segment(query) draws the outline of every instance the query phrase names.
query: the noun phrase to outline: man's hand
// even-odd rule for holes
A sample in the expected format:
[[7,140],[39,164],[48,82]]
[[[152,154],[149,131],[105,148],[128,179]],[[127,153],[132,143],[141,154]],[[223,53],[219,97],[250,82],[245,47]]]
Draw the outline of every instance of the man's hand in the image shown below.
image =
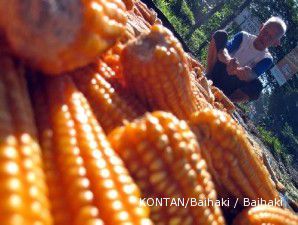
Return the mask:
[[228,64],[232,59],[232,58],[229,54],[227,49],[225,47],[224,49],[220,51],[217,53],[217,57],[219,61],[225,64]]
[[236,71],[239,66],[240,66],[237,60],[238,59],[232,58],[227,64],[227,71],[229,75],[233,75],[236,74]]
[[227,65],[227,71],[229,75],[233,75],[237,76],[237,78],[243,81],[250,81],[254,79],[255,79],[255,77],[251,68],[247,66],[241,67],[238,62],[235,58],[232,58]]
[[243,81],[250,81],[254,79],[256,77],[253,74],[252,69],[250,67],[246,66],[242,67],[238,67],[235,71],[235,74],[238,78],[239,79]]

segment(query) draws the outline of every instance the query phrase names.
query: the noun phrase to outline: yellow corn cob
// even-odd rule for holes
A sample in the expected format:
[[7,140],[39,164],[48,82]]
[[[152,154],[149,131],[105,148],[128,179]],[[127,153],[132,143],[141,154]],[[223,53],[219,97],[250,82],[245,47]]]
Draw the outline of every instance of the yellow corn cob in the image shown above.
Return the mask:
[[[169,111],[181,119],[188,119],[192,113],[198,109],[191,88],[191,84],[189,70],[187,64],[187,59],[180,44],[168,30],[164,27],[155,25],[152,28],[150,33],[142,36],[135,41],[127,45],[122,52],[123,72],[128,86],[135,91],[136,95],[141,99],[143,103],[148,105],[154,110],[162,110]],[[201,108],[205,108],[204,103]]]
[[[114,88],[116,93],[124,100],[126,101],[128,105],[136,111],[139,115],[144,114],[147,110],[141,102],[134,94],[129,88],[125,82],[124,77],[123,79],[122,67],[121,63],[117,61],[118,66],[121,67],[115,70],[115,68],[109,60],[107,63],[107,59],[104,55],[103,59],[104,61],[99,60],[97,64],[96,65],[96,69],[95,71],[99,73],[107,82],[111,84],[112,88]],[[114,51],[119,51],[119,49],[117,48],[115,48],[118,49]]]
[[80,76],[83,74],[95,73],[99,73],[101,77],[103,77],[112,87],[119,96],[135,111],[140,115],[145,113],[147,110],[141,102],[133,93],[126,84],[124,78],[123,80],[122,71],[120,74],[108,65],[105,61],[99,60],[97,62],[89,65],[88,66],[75,71],[71,74],[78,74],[75,76]]
[[242,127],[235,122],[227,113],[216,110],[207,109],[199,113],[195,113],[191,118],[190,123],[203,149],[202,154],[207,162],[208,168],[213,177],[218,189],[217,190],[223,194],[227,194],[231,196],[237,197],[241,200],[245,197],[255,200],[261,198],[267,201],[280,199],[268,172],[260,160],[255,153],[252,146],[251,146]]
[[75,82],[80,90],[81,90],[89,101],[97,118],[99,122],[102,126],[105,132],[108,133],[113,129],[117,127],[122,125],[126,121],[130,121],[136,118],[143,113],[139,112],[130,106],[115,90],[99,73],[97,73],[92,69],[80,71],[73,75]]
[[41,84],[41,80],[37,78],[40,83],[39,85],[35,84],[36,85],[31,84],[31,89],[33,97],[35,113],[36,117],[39,136],[39,140],[42,148],[42,153],[47,184],[49,192],[49,197],[51,205],[51,211],[53,218],[53,225],[71,225],[72,216],[68,206],[73,203],[67,201],[65,194],[65,190],[62,184],[61,176],[56,162],[55,155],[55,147],[53,141],[53,131],[51,128],[47,98],[45,94],[44,86]]
[[66,76],[63,76],[47,80],[47,90],[50,108],[50,117],[53,140],[55,162],[60,175],[61,182],[69,210],[72,216],[69,225],[75,225],[98,224],[115,225],[138,224],[146,225],[151,223],[147,216],[149,215],[149,211],[139,204],[139,191],[129,175],[122,162],[114,152],[110,146],[101,128],[98,124],[85,98],[76,88],[70,77]]
[[297,225],[298,223],[298,216],[293,214],[290,210],[282,209],[278,207],[265,205],[260,205],[255,207],[246,209],[237,216],[233,223],[233,225],[265,225]]
[[1,56],[0,61],[0,133],[0,181],[1,185],[0,196],[0,223],[4,225],[51,225],[52,223],[47,195],[47,189],[45,183],[45,179],[42,167],[41,155],[39,146],[36,141],[36,132],[30,103],[23,72],[21,68],[16,68],[12,60],[7,57]]
[[33,1],[11,0],[9,5],[4,1],[0,1],[0,23],[4,30],[11,46],[15,53],[28,61],[33,66],[49,74],[57,74],[77,68],[86,65],[95,59],[99,55],[114,44],[118,38],[124,33],[126,20],[125,10],[125,6],[123,2],[118,0],[54,0],[48,1],[37,0]]
[[[179,120],[170,113],[162,112],[155,112],[151,114],[147,113],[144,117],[115,130],[108,136],[111,144],[124,161],[126,166],[141,189],[145,198],[178,198],[183,199],[194,198],[202,200],[207,199],[215,202],[216,194],[210,175],[207,171],[205,161],[201,158],[200,151],[197,141],[185,122]],[[225,224],[219,207],[206,205],[198,207],[153,207],[151,217],[156,224],[177,224],[181,225],[208,224]]]

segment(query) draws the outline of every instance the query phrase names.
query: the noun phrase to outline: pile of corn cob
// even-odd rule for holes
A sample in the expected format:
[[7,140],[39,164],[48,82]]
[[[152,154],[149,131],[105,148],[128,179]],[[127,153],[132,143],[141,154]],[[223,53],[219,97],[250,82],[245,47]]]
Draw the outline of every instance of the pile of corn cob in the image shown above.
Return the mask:
[[[225,95],[203,76],[203,67],[186,53],[172,33],[162,26],[154,11],[150,10],[141,1],[127,0],[56,0],[32,1],[12,0],[9,5],[0,0],[1,49],[0,54],[0,183],[0,225],[147,225],[151,224],[188,225],[228,225],[233,217],[230,210],[216,205],[206,205],[194,207],[163,206],[157,205],[149,207],[141,203],[140,198],[156,198],[210,200],[215,202],[219,198],[240,199],[237,212],[243,209],[242,199],[274,201],[280,198],[266,168],[255,153],[243,129],[229,114],[234,110],[234,106]],[[298,224],[298,217],[288,210],[279,207],[260,206],[244,209],[234,221],[233,225],[276,224]]]

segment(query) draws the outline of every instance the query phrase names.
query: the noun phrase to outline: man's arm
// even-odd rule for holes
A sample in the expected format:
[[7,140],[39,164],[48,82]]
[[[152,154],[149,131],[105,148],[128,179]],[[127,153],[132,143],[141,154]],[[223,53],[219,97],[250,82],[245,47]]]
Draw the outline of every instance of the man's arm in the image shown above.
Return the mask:
[[243,38],[243,32],[240,32],[233,36],[233,37],[231,40],[227,42],[226,46],[227,47],[220,50],[222,51],[218,51],[218,58],[219,60],[227,65],[230,63],[234,64],[237,61],[231,61],[233,58],[229,55],[232,53],[238,50],[242,42]]
[[208,49],[207,68],[207,73],[210,73],[213,69],[214,66],[218,58],[218,52],[222,52],[223,49],[226,48],[228,36],[226,32],[226,31],[221,30],[217,30],[212,36],[210,44]]
[[238,50],[242,42],[243,38],[243,32],[240,32],[235,35],[234,36],[230,41],[228,41],[227,45],[227,49],[229,53],[232,53]]
[[235,75],[239,78],[238,79],[245,81],[250,81],[257,78],[258,77],[265,72],[272,66],[273,62],[272,58],[265,58],[258,63],[252,68],[246,66],[244,67],[238,67],[232,72],[234,72],[233,75]]
[[258,77],[262,74],[266,72],[273,64],[273,59],[271,58],[265,58],[262,60],[253,67],[252,70],[256,76],[257,77]]

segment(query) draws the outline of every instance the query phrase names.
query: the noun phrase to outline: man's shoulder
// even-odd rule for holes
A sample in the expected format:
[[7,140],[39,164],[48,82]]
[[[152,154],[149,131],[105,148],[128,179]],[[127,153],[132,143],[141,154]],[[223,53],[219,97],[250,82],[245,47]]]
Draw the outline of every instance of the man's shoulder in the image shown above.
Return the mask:
[[268,48],[264,50],[264,58],[268,58],[269,59],[273,62],[273,57]]
[[238,32],[244,37],[244,39],[248,40],[255,39],[257,36],[253,34],[249,33],[246,31],[240,31],[242,32]]

